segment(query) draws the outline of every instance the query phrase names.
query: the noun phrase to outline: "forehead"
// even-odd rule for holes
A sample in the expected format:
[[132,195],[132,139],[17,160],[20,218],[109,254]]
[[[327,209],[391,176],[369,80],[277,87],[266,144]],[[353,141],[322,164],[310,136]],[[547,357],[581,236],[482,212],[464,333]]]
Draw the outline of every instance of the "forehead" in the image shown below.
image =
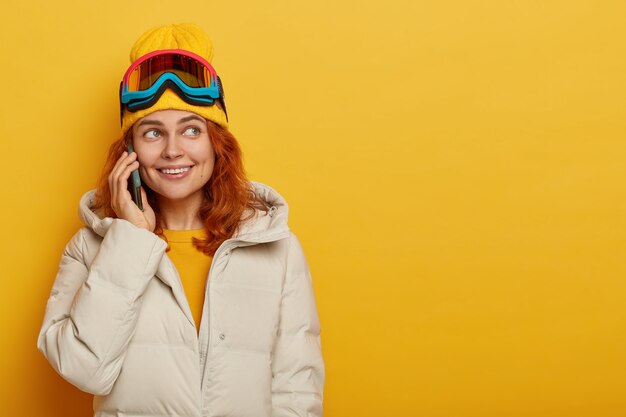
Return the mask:
[[145,125],[170,125],[175,126],[175,125],[193,120],[200,122],[206,122],[204,118],[192,112],[174,109],[168,109],[156,111],[145,116],[140,119],[135,123],[135,127],[139,127]]

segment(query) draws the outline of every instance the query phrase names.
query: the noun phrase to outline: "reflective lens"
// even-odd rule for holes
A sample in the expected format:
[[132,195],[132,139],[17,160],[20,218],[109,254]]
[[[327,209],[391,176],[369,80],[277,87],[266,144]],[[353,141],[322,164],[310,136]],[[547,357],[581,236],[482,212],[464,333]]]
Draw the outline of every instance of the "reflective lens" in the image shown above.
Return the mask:
[[167,72],[175,74],[186,85],[193,88],[206,87],[210,87],[212,78],[208,68],[202,63],[191,57],[179,54],[156,55],[138,64],[128,75],[128,79],[126,84],[128,92],[133,92],[147,90],[157,81],[160,76]]

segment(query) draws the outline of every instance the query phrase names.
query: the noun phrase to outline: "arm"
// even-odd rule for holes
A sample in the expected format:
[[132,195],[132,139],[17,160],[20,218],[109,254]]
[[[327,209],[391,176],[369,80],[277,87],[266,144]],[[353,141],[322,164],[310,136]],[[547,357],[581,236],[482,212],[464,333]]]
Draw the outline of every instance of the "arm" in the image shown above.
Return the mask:
[[166,247],[166,243],[149,231],[141,229],[122,219],[114,219],[89,269],[84,258],[85,228],[76,233],[65,248],[47,306],[43,323],[38,340],[38,348],[61,376],[82,390],[99,395],[105,395],[109,393],[121,369],[127,345],[132,337],[141,304],[141,296],[155,273]]
[[320,327],[309,269],[301,245],[293,233],[289,239],[289,245],[285,281],[283,287],[279,329],[273,353],[272,368],[272,417],[293,417],[297,416],[316,417],[322,416],[323,385],[325,372],[320,343]]

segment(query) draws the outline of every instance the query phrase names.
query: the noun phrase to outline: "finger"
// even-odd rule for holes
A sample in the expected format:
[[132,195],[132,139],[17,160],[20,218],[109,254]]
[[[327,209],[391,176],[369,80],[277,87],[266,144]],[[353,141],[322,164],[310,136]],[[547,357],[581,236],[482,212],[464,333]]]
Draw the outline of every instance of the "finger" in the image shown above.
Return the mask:
[[128,152],[124,151],[119,157],[113,167],[108,177],[109,184],[112,194],[113,196],[116,190],[116,174],[123,160],[127,157],[128,153]]
[[127,165],[124,169],[120,174],[117,180],[118,187],[120,194],[126,194],[120,190],[127,189],[128,185],[128,181],[130,177],[131,173],[139,167],[138,161],[134,161]]
[[112,175],[116,170],[123,162],[124,159],[128,156],[128,152],[126,151],[124,151],[116,161],[113,168],[111,172]]
[[113,178],[115,181],[118,177],[131,162],[135,161],[137,156],[136,153],[128,154],[124,151],[125,156],[119,160],[117,162],[112,170]]
[[128,176],[124,178],[120,178],[128,167],[128,165],[133,163],[136,158],[136,153],[131,155],[127,155],[116,163],[111,175],[112,176],[113,190],[113,196],[119,199],[120,195],[118,194],[123,194],[122,190],[126,188],[122,183],[121,185],[121,180],[127,180]]
[[108,177],[108,180],[110,188],[112,189],[112,184],[114,180],[114,172],[122,160],[124,158],[127,156],[127,152],[125,150],[118,158],[111,171]]

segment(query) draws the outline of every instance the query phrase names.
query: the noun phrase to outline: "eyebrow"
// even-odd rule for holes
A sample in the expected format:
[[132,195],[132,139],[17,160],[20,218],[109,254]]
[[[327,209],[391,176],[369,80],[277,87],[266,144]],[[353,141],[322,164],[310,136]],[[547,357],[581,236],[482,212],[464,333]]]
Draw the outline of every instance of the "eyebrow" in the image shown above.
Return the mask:
[[199,116],[195,115],[191,115],[180,119],[177,124],[181,124],[191,120],[196,120],[201,122],[205,122],[205,119]]
[[[196,120],[202,122],[206,121],[205,120],[199,116],[195,115],[191,115],[182,118],[176,123],[181,124],[187,122],[191,120]],[[137,126],[139,127],[143,125],[151,125],[164,126],[164,125],[161,121],[148,119],[143,119]]]

